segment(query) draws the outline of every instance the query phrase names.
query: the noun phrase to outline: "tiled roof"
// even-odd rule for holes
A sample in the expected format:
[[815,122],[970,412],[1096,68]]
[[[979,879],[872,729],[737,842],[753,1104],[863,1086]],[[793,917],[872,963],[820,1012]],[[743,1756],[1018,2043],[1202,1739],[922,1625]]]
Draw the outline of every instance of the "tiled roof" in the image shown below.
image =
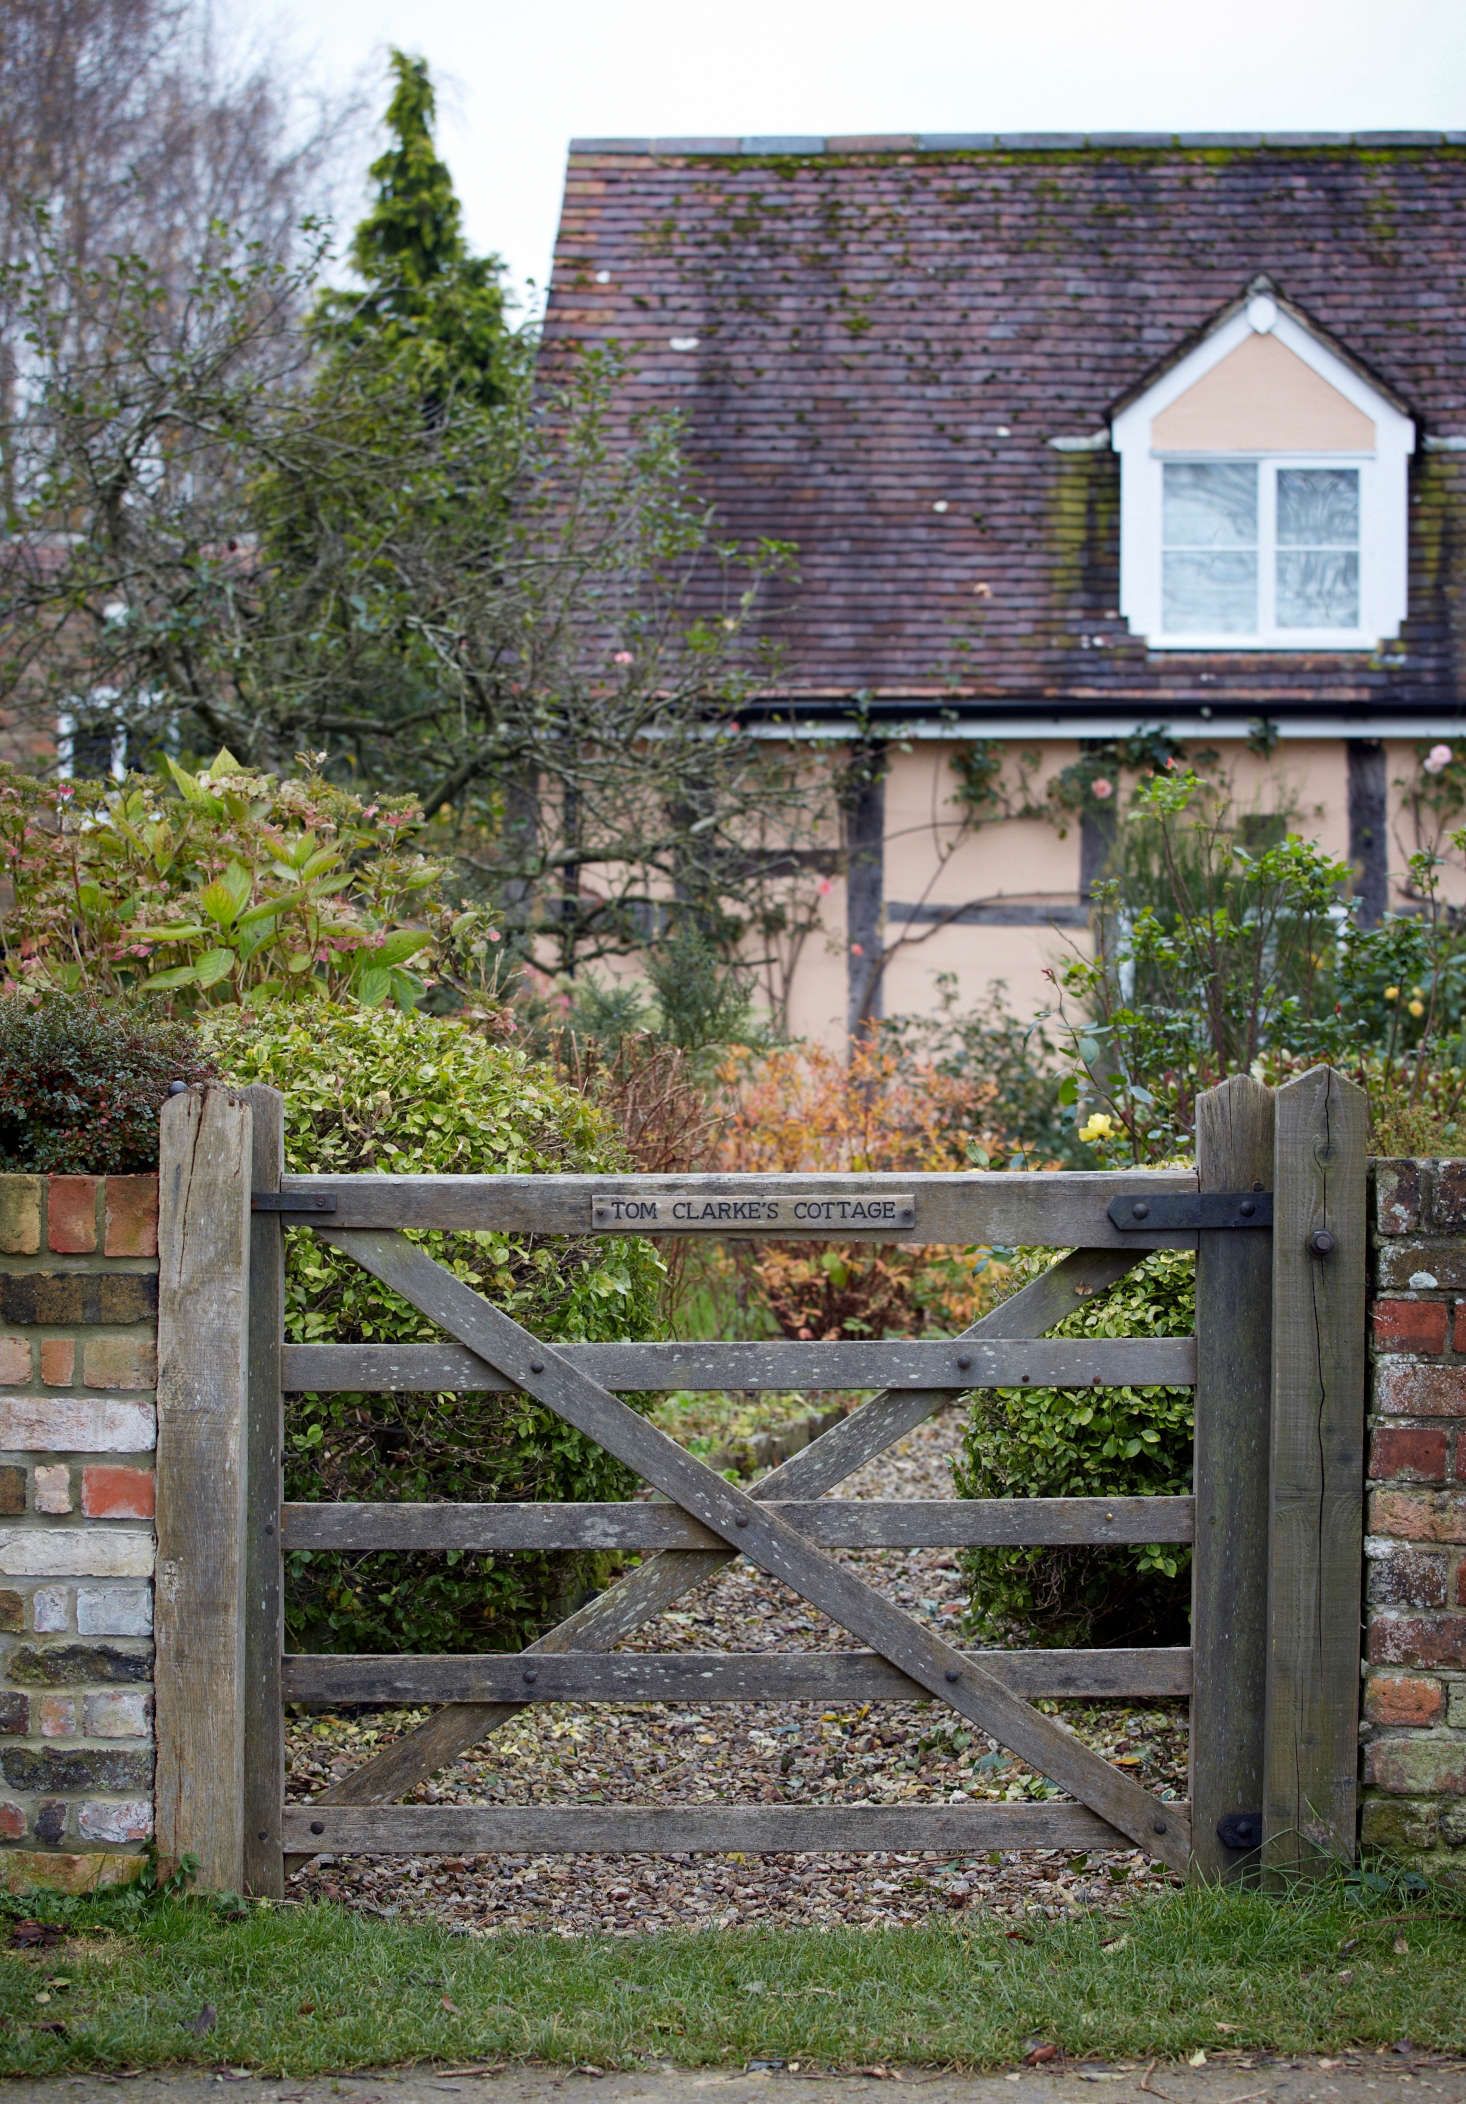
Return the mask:
[[[789,695],[1017,707],[1129,708],[1154,717],[1201,702],[1250,713],[1408,705],[1414,712],[1466,707],[1466,492],[1466,432],[1466,134],[836,138],[577,141],[572,147],[545,329],[547,369],[584,347],[614,340],[628,356],[620,412],[675,406],[725,530],[794,542],[800,577],[770,603]],[[1411,409],[1424,442],[1412,466],[1411,614],[1401,637],[1378,654],[1150,654],[1118,617],[1118,463],[1100,441],[1109,411],[1261,273]]]

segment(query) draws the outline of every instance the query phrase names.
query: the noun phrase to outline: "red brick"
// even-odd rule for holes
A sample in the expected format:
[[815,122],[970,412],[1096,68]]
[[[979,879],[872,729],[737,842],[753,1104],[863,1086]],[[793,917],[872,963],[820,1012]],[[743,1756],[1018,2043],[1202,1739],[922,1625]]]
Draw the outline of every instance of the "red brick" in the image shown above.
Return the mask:
[[1403,1795],[1466,1795],[1466,1740],[1417,1736],[1407,1738],[1377,1739],[1365,1748],[1365,1780],[1386,1791]]
[[1372,1441],[1369,1474],[1373,1481],[1402,1481],[1445,1482],[1447,1474],[1447,1436],[1443,1427],[1383,1426],[1375,1431]]
[[1371,1664],[1391,1664],[1428,1669],[1442,1668],[1466,1671],[1466,1615],[1448,1614],[1429,1615],[1379,1614],[1371,1616],[1368,1637],[1368,1656]]
[[1403,1159],[1376,1162],[1374,1175],[1377,1231],[1383,1236],[1417,1232],[1422,1224],[1423,1188],[1421,1166],[1415,1160]]
[[1443,1608],[1447,1605],[1449,1570],[1448,1558],[1444,1551],[1410,1547],[1395,1542],[1384,1556],[1372,1555],[1368,1565],[1368,1597],[1371,1604],[1418,1608]]
[[150,1470],[122,1465],[96,1464],[83,1469],[82,1508],[86,1517],[147,1519],[154,1517],[155,1503],[154,1477]]
[[26,1384],[31,1378],[32,1370],[30,1341],[26,1336],[0,1336],[0,1385],[12,1386]]
[[1456,1234],[1466,1230],[1466,1160],[1440,1161],[1435,1168],[1433,1203],[1431,1209],[1431,1224],[1439,1233]]
[[158,1182],[156,1175],[110,1176],[105,1180],[105,1254],[109,1256],[157,1256]]
[[49,1250],[60,1253],[86,1254],[95,1251],[97,1239],[97,1195],[101,1180],[95,1177],[59,1175],[49,1178],[47,1202],[47,1238]]
[[1399,1489],[1380,1489],[1371,1496],[1369,1524],[1371,1533],[1408,1541],[1447,1543],[1466,1543],[1466,1490]]
[[1445,1707],[1443,1689],[1439,1680],[1408,1675],[1378,1674],[1369,1676],[1365,1690],[1364,1712],[1369,1721],[1382,1724],[1429,1726],[1439,1720]]
[[1374,1370],[1375,1407],[1381,1414],[1417,1417],[1466,1417],[1466,1366],[1446,1366],[1387,1359],[1378,1363]]
[[107,1389],[141,1390],[152,1388],[156,1379],[156,1349],[152,1341],[138,1338],[89,1336],[83,1339],[83,1375],[86,1386]]
[[0,1839],[13,1840],[21,1838],[25,1832],[25,1813],[21,1807],[12,1803],[0,1803]]
[[75,1376],[75,1343],[72,1339],[50,1338],[40,1342],[40,1369],[42,1382],[51,1386],[70,1386]]
[[1372,1313],[1375,1344],[1382,1350],[1437,1353],[1445,1348],[1449,1312],[1445,1302],[1398,1299],[1383,1299],[1375,1302]]
[[0,1252],[7,1254],[37,1254],[40,1248],[41,1208],[44,1178],[27,1174],[0,1174]]

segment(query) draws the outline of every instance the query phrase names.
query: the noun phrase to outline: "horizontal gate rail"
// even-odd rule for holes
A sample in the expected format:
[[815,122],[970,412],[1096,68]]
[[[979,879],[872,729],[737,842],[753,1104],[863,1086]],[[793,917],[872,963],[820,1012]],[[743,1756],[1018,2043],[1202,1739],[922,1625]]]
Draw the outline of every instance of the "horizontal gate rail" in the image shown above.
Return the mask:
[[950,1644],[737,1486],[727,1481],[448,1271],[400,1234],[344,1229],[335,1224],[317,1233],[462,1343],[502,1369],[521,1388],[722,1537],[724,1543],[785,1584],[855,1637],[879,1650],[912,1679],[1104,1816],[1133,1842],[1184,1871],[1190,1852],[1189,1824],[1172,1803],[1163,1802],[1100,1757],[1056,1719],[1039,1711],[980,1667],[967,1663]]
[[[929,1700],[924,1690],[875,1652],[822,1653],[630,1653],[502,1654],[431,1656],[288,1654],[284,1661],[284,1692],[287,1700],[392,1705],[456,1701],[753,1702],[797,1700],[826,1703]],[[963,1656],[1024,1697],[1098,1699],[1181,1697],[1191,1692],[1192,1652],[1183,1648],[1100,1651],[971,1652]]]
[[[1062,1172],[994,1172],[797,1176],[443,1176],[409,1175],[286,1176],[267,1202],[288,1221],[293,1200],[304,1223],[324,1229],[409,1228],[572,1235],[637,1233],[892,1241],[910,1244],[1143,1250],[1155,1246],[1195,1248],[1195,1228],[1150,1232],[1116,1226],[1107,1213],[1112,1200],[1134,1201],[1141,1193],[1195,1197],[1199,1185],[1194,1171]],[[847,1215],[849,1209],[879,1201],[883,1194],[893,1217],[875,1225]],[[716,1217],[706,1209],[726,1203],[733,1210],[773,1205],[778,1218]],[[697,1218],[678,1217],[679,1201]]]
[[[752,1488],[755,1500],[819,1498],[959,1396],[956,1389],[883,1391],[765,1476]],[[379,1805],[400,1797],[523,1713],[523,1700],[498,1703],[471,1701],[449,1702],[329,1786],[314,1801],[316,1805]],[[608,1651],[733,1561],[737,1552],[725,1546],[711,1551],[673,1551],[650,1557],[529,1647],[536,1657]],[[963,1336],[987,1340],[1041,1336],[1089,1298],[1128,1274],[1143,1258],[1132,1243],[1123,1249],[1070,1252],[980,1319]],[[321,1844],[307,1841],[285,1859],[284,1869],[298,1868]]]
[[[657,1854],[912,1851],[952,1854],[990,1849],[1115,1849],[1132,1845],[1112,1824],[1077,1803],[968,1804],[940,1806],[734,1806],[709,1802],[668,1809],[618,1805],[558,1807],[371,1806],[289,1805],[284,1812],[284,1845],[307,1856],[324,1851],[414,1854],[645,1852]],[[1178,1801],[1165,1809],[1184,1824],[1190,1805]]]
[[[282,1507],[283,1543],[288,1549],[343,1550],[487,1551],[580,1549],[707,1550],[719,1547],[720,1538],[670,1502],[627,1502],[610,1504],[363,1504],[288,1503]],[[768,1508],[820,1546],[848,1548],[1010,1546],[1063,1544],[1186,1543],[1193,1539],[1193,1502],[1190,1496],[1100,1498],[928,1500],[769,1501]]]
[[[561,1344],[556,1348],[569,1363],[615,1393],[681,1390],[841,1390],[971,1388],[1033,1384],[1066,1388],[1190,1386],[1195,1382],[1196,1348],[1193,1336],[1170,1337],[913,1342],[898,1341]],[[504,1392],[514,1383],[462,1346],[309,1344],[284,1347],[282,1379],[286,1391]]]

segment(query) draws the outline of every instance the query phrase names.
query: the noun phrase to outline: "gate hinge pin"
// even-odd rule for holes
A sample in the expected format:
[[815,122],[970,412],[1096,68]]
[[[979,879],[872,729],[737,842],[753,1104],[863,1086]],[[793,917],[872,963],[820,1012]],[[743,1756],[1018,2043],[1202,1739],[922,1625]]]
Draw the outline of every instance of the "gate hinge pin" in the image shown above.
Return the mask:
[[1234,1812],[1223,1815],[1216,1823],[1216,1836],[1225,1848],[1241,1851],[1249,1851],[1260,1847],[1262,1840],[1262,1820],[1259,1812]]

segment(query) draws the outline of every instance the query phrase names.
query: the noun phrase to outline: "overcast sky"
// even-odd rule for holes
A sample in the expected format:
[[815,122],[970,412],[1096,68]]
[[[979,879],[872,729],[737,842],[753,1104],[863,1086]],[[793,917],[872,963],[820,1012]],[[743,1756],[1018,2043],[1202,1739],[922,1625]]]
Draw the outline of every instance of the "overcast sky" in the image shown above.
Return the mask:
[[516,280],[546,280],[570,137],[1073,130],[1466,129],[1466,47],[1461,0],[1050,0],[539,0],[243,0],[233,20],[283,29],[310,73],[365,83],[373,108],[382,106],[386,48],[394,42],[427,56],[441,90],[441,141],[464,201],[471,240],[504,255]]

